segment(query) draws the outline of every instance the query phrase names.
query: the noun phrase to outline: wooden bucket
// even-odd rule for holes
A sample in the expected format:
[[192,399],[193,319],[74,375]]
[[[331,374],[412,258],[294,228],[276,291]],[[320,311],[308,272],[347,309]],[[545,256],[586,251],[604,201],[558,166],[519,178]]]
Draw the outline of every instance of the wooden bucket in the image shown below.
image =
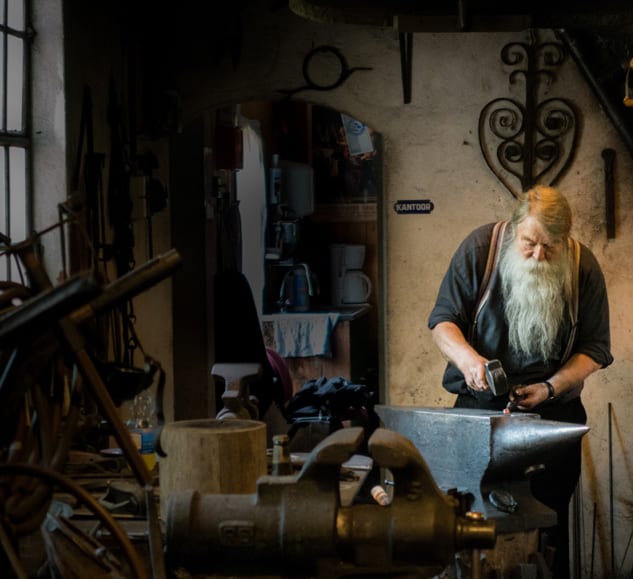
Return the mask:
[[167,511],[167,501],[170,493],[190,489],[203,493],[226,494],[248,494],[256,492],[256,482],[260,476],[267,474],[266,441],[266,424],[261,421],[233,419],[227,420],[201,419],[168,423],[164,426],[160,435],[160,446],[165,456],[159,456],[159,481],[161,512],[165,515]]

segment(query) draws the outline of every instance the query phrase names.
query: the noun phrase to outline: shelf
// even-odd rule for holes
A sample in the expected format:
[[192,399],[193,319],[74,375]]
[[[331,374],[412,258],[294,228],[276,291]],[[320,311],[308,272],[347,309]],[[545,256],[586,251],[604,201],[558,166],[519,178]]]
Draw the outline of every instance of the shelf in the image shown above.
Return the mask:
[[377,205],[374,201],[369,203],[346,203],[316,204],[314,213],[310,216],[313,222],[375,222],[377,219]]
[[302,312],[290,311],[280,312],[276,312],[268,314],[262,314],[261,319],[262,322],[273,322],[282,319],[299,319],[303,316],[314,316],[334,314],[339,314],[339,321],[350,321],[367,314],[371,307],[367,304],[350,304],[339,306],[312,306],[309,311]]

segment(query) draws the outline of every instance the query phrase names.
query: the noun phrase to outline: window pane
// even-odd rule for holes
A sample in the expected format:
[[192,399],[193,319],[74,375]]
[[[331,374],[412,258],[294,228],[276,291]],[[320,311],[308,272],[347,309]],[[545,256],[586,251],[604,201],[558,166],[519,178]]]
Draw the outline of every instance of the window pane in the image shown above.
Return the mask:
[[8,152],[8,148],[3,146],[0,149],[0,232],[8,236],[8,201],[7,192],[5,186],[5,159]]
[[23,129],[22,121],[23,71],[23,43],[21,39],[9,37],[8,50],[7,107],[8,115],[7,126],[7,130],[21,132]]
[[[4,103],[5,93],[5,81],[4,83],[5,75],[5,58],[4,43],[5,33],[0,33],[0,104]],[[3,115],[0,119],[0,131],[6,131],[7,125],[7,121]],[[0,105],[0,110],[3,108]]]
[[[5,172],[5,158],[8,153],[8,148],[3,146],[4,147],[0,147],[0,233],[8,236],[8,216],[7,205],[8,201],[4,178]],[[9,262],[7,257],[3,256],[0,259],[0,280],[8,280],[8,268]]]
[[[10,264],[10,258],[5,255],[0,256],[0,280],[4,281],[9,280],[8,272]],[[0,248],[4,250],[4,244]]]
[[[22,31],[23,31],[25,27],[24,21],[24,0],[9,0],[8,11],[8,23],[9,27]],[[4,5],[4,2],[1,3]]]
[[[26,112],[25,92],[27,79],[24,74],[28,46],[23,37],[12,34],[13,30],[20,35],[26,30],[26,0],[0,0],[0,23],[8,29],[0,32],[0,130],[5,140],[0,149],[0,232],[9,237],[13,243],[23,241],[28,234],[30,202],[27,198],[28,187],[27,172],[29,149],[24,147]],[[5,279],[20,280],[14,260],[8,261],[4,257],[0,261],[0,276]],[[20,137],[19,141],[11,142],[12,137]]]
[[22,241],[27,237],[26,218],[27,214],[26,191],[26,176],[25,149],[13,147],[10,150],[9,162],[10,162],[9,172],[10,202],[10,218],[11,238],[13,242]]

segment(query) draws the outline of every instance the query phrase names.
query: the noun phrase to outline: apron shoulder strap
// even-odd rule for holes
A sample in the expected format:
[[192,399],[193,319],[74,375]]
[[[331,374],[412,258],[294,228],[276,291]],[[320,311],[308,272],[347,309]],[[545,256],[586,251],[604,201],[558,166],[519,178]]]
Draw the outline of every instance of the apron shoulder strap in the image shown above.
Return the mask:
[[481,300],[483,296],[487,291],[490,278],[498,263],[505,232],[508,222],[506,221],[500,221],[494,225],[490,243],[487,261],[479,292],[479,300]]
[[494,225],[491,237],[486,265],[479,290],[477,301],[474,308],[469,338],[472,344],[477,317],[479,313],[489,297],[489,284],[492,274],[496,268],[501,254],[501,250],[508,221],[499,221]]
[[580,244],[576,239],[569,238],[568,245],[569,258],[572,266],[571,295],[568,307],[569,314],[572,326],[566,349],[562,359],[563,364],[569,357],[574,344],[577,328],[579,304],[579,284],[580,252],[581,254]]

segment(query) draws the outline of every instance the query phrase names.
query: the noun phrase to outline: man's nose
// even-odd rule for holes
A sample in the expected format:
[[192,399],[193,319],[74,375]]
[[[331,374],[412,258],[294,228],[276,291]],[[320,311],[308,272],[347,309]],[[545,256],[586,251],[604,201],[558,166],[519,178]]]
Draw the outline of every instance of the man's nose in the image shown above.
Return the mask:
[[545,249],[542,245],[538,244],[534,247],[532,254],[532,256],[535,260],[540,261],[546,260],[546,254]]

